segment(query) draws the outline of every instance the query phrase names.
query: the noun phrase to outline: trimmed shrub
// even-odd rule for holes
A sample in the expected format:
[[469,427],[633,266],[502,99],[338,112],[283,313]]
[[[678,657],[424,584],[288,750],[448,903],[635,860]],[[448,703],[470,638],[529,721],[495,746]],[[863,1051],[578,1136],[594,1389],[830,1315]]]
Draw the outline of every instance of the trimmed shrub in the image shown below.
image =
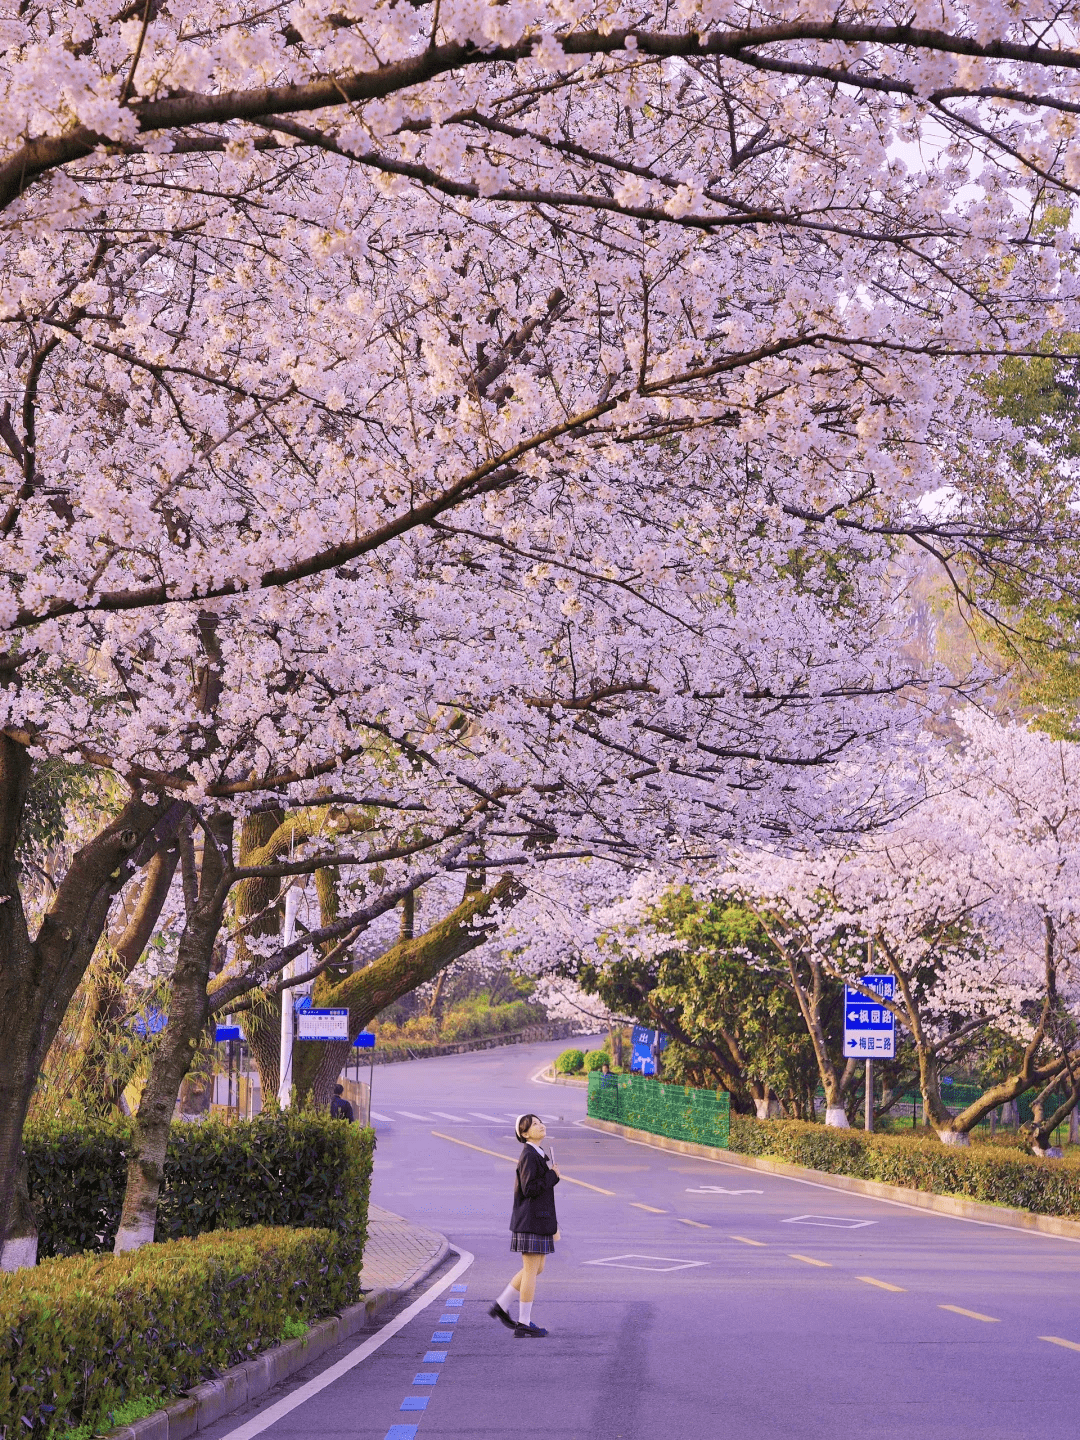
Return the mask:
[[559,1073],[568,1074],[578,1073],[582,1070],[584,1062],[584,1052],[579,1049],[571,1048],[560,1053],[555,1062],[555,1068]]
[[610,1069],[611,1061],[607,1051],[599,1050],[587,1052],[584,1057],[584,1068],[587,1073],[601,1070],[606,1063]]
[[745,1116],[731,1116],[730,1149],[735,1152],[784,1160],[828,1173],[843,1174],[939,1194],[949,1194],[1054,1216],[1080,1216],[1080,1167],[1061,1161],[1046,1160],[997,1145],[945,1146],[934,1136],[912,1138],[872,1135],[856,1130],[840,1130],[800,1121],[758,1121]]
[[[171,1131],[155,1239],[161,1241],[254,1225],[278,1225],[346,1232],[364,1241],[374,1141],[374,1133],[324,1116],[272,1110],[247,1123],[210,1120],[200,1124],[176,1123]],[[54,1120],[29,1126],[25,1135],[31,1199],[39,1226],[39,1254],[43,1257],[111,1249],[119,1221],[132,1136],[130,1121],[91,1121],[78,1125]]]
[[120,1405],[150,1396],[166,1399],[277,1342],[289,1323],[314,1321],[358,1299],[361,1248],[351,1235],[323,1230],[259,1227],[148,1246],[123,1256],[84,1255],[44,1261],[36,1267],[0,1276],[0,1436],[40,1440],[79,1425],[101,1426]]

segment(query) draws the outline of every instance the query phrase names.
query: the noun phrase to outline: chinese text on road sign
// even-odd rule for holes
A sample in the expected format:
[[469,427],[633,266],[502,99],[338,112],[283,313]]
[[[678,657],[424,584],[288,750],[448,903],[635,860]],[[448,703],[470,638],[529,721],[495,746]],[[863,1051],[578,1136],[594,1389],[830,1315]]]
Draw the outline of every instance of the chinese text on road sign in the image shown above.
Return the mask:
[[[851,987],[845,987],[844,1034],[844,1052],[846,1056],[893,1058],[895,1053],[895,1023],[893,1013],[883,1005],[874,1003],[870,997]],[[877,995],[891,1000],[894,995],[894,977],[882,975],[860,976],[860,984]]]

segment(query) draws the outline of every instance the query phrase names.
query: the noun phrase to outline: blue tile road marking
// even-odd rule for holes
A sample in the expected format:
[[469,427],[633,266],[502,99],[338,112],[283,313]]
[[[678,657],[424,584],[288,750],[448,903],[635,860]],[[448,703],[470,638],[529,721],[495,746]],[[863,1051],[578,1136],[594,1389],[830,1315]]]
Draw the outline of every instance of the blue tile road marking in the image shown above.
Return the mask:
[[468,1288],[468,1284],[455,1284],[450,1287],[450,1293],[462,1293],[466,1292]]
[[439,1323],[442,1324],[456,1324],[460,1317],[456,1314],[445,1314],[440,1316]]
[[385,1440],[413,1440],[417,1433],[418,1426],[414,1424],[397,1424],[390,1427],[385,1437]]
[[428,1403],[428,1397],[409,1396],[405,1398],[400,1407],[400,1411],[419,1411],[426,1410]]
[[413,1386],[435,1385],[439,1377],[438,1372],[419,1372],[414,1377]]
[[423,1363],[443,1363],[447,1357],[448,1351],[427,1351],[423,1357]]
[[432,1342],[450,1342],[453,1338],[454,1331],[435,1331],[432,1336]]
[[445,1303],[447,1308],[456,1307],[461,1307],[464,1303],[464,1299],[448,1299]]

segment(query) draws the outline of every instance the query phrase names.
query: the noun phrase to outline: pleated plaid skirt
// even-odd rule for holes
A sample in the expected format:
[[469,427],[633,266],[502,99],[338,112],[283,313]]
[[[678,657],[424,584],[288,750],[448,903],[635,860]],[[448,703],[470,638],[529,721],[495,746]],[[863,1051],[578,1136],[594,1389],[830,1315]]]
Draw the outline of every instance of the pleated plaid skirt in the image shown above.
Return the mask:
[[518,1253],[527,1254],[545,1255],[554,1253],[555,1247],[553,1236],[545,1236],[520,1232],[512,1232],[510,1251]]

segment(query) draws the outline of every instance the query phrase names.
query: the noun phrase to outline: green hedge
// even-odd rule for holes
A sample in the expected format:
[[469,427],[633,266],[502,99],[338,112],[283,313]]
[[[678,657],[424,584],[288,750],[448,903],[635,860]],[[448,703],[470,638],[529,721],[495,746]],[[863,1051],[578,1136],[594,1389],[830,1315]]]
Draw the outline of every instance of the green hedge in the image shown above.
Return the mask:
[[[172,1126],[155,1238],[159,1241],[254,1225],[276,1225],[325,1229],[364,1236],[374,1141],[373,1132],[323,1116],[272,1110],[249,1122],[207,1121],[201,1124],[177,1123]],[[95,1121],[75,1126],[58,1120],[28,1127],[25,1137],[31,1199],[39,1226],[39,1255],[43,1257],[111,1249],[121,1211],[132,1132],[130,1121]]]
[[559,1073],[568,1074],[580,1073],[584,1063],[584,1052],[576,1048],[569,1048],[558,1055],[554,1063],[556,1069]]
[[154,1245],[122,1256],[85,1255],[44,1261],[36,1267],[0,1276],[0,1437],[40,1440],[76,1425],[108,1426],[111,1411],[133,1398],[174,1395],[279,1341],[288,1320],[312,1321],[358,1300],[362,1242],[347,1232],[259,1227]]
[[841,1130],[799,1121],[761,1121],[737,1115],[731,1121],[730,1149],[742,1154],[780,1159],[829,1173],[843,1174],[940,1194],[949,1194],[1055,1216],[1080,1216],[1080,1167],[1064,1161],[1043,1160],[1015,1149],[974,1143],[966,1147],[945,1146],[934,1136],[914,1138],[872,1135],[856,1130]]
[[588,1073],[601,1070],[604,1065],[611,1065],[610,1055],[604,1050],[586,1052],[584,1059],[584,1069]]
[[668,1084],[638,1075],[603,1075],[594,1071],[589,1077],[587,1112],[589,1116],[676,1139],[727,1148],[730,1114],[730,1097],[727,1093]]

